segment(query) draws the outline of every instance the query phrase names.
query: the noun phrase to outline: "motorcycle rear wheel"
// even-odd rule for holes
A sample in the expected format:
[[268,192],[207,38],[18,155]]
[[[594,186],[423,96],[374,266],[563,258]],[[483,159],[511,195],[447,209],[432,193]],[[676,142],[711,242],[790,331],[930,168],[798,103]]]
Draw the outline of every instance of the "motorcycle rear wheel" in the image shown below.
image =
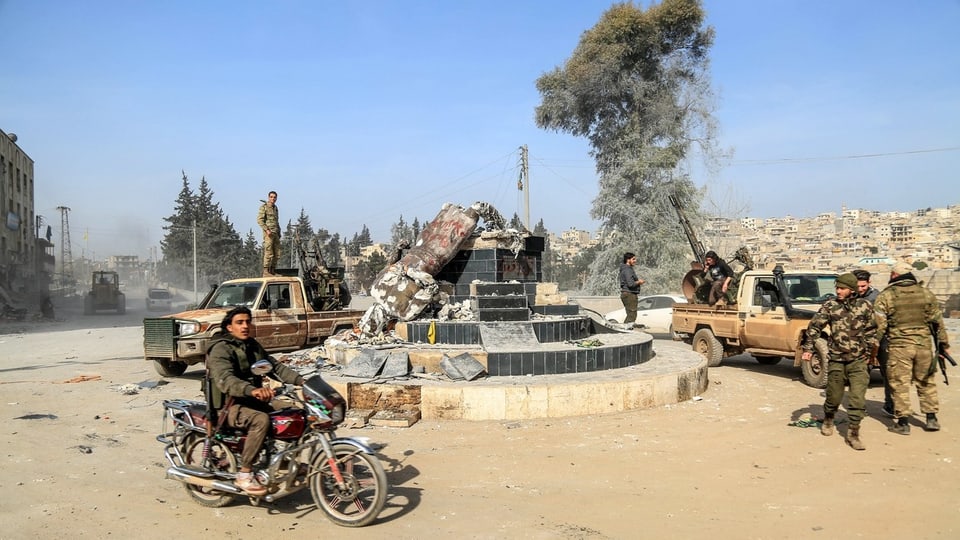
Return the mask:
[[345,488],[339,487],[325,455],[321,454],[314,460],[310,480],[310,490],[314,501],[333,523],[347,527],[361,527],[369,524],[375,520],[384,506],[389,488],[385,471],[376,456],[364,453],[354,446],[346,443],[333,444],[333,451],[345,484]]
[[[182,448],[185,466],[234,473],[238,470],[236,458],[230,450],[220,442],[215,440],[211,442],[208,458],[203,459],[204,437],[197,435],[191,435],[184,442]],[[237,496],[217,490],[185,483],[184,488],[193,500],[204,507],[217,508],[230,504]]]

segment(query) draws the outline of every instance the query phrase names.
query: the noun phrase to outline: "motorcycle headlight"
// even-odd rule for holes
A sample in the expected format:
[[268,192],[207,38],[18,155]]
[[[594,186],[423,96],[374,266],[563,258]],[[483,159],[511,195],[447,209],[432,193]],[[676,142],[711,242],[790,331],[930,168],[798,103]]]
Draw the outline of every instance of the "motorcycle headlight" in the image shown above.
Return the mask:
[[196,333],[200,331],[200,325],[198,322],[188,321],[182,321],[178,323],[178,335],[188,335]]

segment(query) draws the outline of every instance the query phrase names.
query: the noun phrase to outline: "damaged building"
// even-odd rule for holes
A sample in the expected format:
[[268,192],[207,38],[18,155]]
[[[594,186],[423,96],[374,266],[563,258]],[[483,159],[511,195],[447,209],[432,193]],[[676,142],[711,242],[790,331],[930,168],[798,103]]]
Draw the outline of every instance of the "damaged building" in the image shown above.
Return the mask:
[[48,289],[54,269],[53,245],[50,241],[50,226],[43,222],[43,217],[35,215],[34,188],[34,161],[19,147],[17,135],[0,130],[0,212],[3,222],[0,233],[0,315],[10,317],[25,313],[27,306],[33,306]]

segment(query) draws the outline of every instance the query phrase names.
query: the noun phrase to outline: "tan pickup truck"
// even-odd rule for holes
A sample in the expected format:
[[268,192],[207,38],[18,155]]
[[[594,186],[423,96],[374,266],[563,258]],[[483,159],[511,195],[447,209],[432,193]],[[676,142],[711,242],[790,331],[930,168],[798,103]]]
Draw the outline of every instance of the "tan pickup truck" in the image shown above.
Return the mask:
[[253,325],[252,334],[268,352],[302,349],[318,345],[326,338],[342,330],[354,328],[364,313],[360,310],[336,309],[341,304],[349,304],[349,295],[342,299],[338,290],[327,291],[308,286],[298,277],[271,277],[238,279],[227,281],[212,289],[196,309],[157,318],[144,318],[144,358],[153,361],[156,369],[162,376],[180,376],[190,365],[203,362],[208,342],[221,332],[220,323],[226,313],[235,306],[245,306],[251,309]]
[[828,359],[825,340],[817,340],[815,357],[807,363],[801,360],[800,344],[810,320],[823,302],[835,295],[836,274],[825,272],[801,271],[784,272],[778,265],[773,271],[753,270],[744,272],[739,279],[735,304],[720,307],[699,303],[677,304],[673,306],[673,331],[676,339],[692,345],[693,349],[706,357],[710,367],[719,366],[723,358],[744,353],[750,354],[762,364],[772,365],[780,362],[783,357],[793,357],[794,365],[801,367],[805,383],[816,388],[823,388],[826,384]]

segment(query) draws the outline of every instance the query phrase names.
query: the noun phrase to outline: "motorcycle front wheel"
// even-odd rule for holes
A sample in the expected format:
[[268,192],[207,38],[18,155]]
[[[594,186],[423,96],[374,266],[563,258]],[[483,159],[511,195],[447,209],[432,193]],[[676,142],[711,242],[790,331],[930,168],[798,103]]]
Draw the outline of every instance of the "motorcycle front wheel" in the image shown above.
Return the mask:
[[385,505],[388,489],[387,477],[382,465],[376,456],[364,453],[354,446],[346,443],[339,443],[332,446],[337,466],[343,479],[344,486],[340,487],[326,455],[321,454],[314,460],[310,481],[310,490],[314,501],[334,523],[347,527],[359,527],[367,525],[375,520]]
[[[206,469],[234,474],[238,469],[236,458],[230,450],[220,442],[215,440],[211,441],[208,457],[204,458],[203,454],[205,442],[205,438],[199,435],[187,437],[183,445],[183,456],[186,467],[191,468]],[[215,508],[226,506],[234,500],[235,496],[218,490],[185,483],[184,487],[191,498],[199,504],[206,507]]]

